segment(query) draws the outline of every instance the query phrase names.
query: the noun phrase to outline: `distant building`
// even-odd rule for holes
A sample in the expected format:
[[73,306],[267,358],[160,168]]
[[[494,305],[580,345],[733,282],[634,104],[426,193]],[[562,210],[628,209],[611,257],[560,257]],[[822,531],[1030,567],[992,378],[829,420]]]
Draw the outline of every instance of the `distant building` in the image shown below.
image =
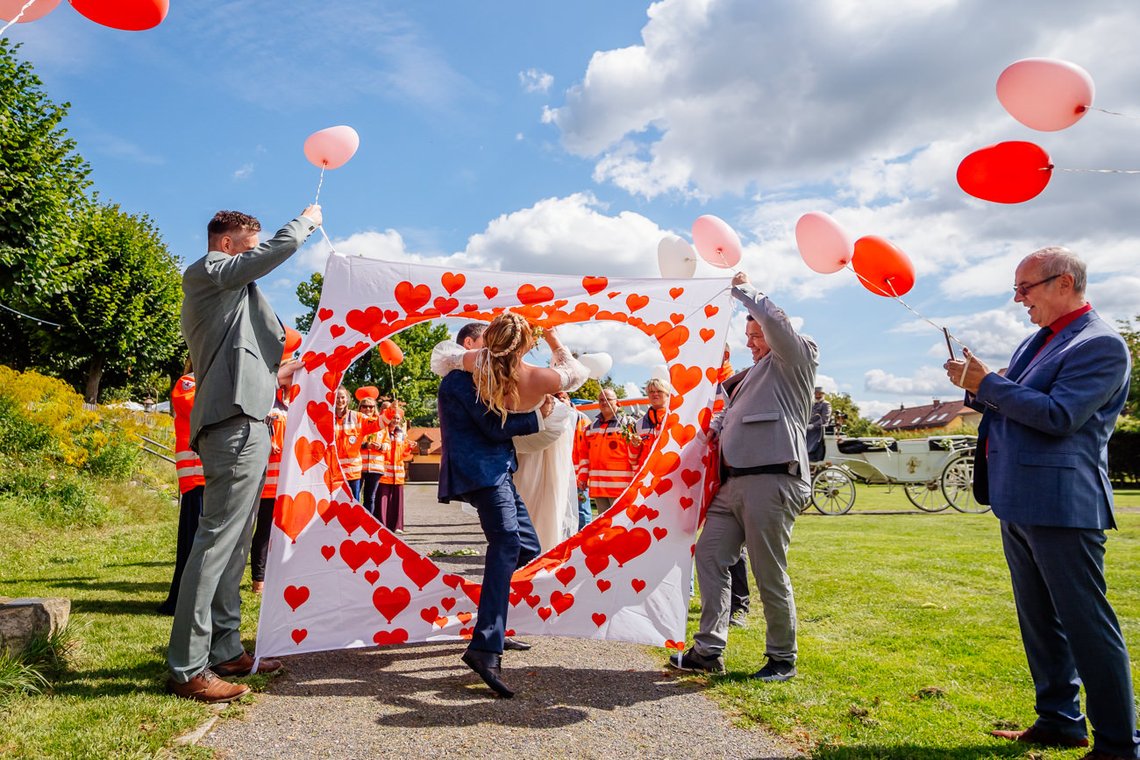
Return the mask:
[[902,406],[885,414],[875,423],[889,433],[896,431],[928,431],[934,433],[952,433],[967,425],[977,426],[981,419],[981,413],[965,405],[961,401],[945,402],[935,399],[932,404],[912,407]]
[[407,440],[411,444],[414,457],[408,466],[407,481],[412,482],[429,483],[438,481],[442,450],[440,428],[412,427],[407,430]]

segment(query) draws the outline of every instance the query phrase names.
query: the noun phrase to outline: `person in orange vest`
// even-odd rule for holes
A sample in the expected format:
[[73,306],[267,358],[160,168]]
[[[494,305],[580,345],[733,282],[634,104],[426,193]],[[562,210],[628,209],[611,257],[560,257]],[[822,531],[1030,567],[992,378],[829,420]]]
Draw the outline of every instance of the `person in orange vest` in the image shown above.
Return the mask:
[[[284,388],[278,388],[275,401],[265,421],[269,428],[271,446],[266,474],[257,512],[255,529],[252,536],[250,557],[252,590],[256,595],[264,591],[265,571],[274,510],[280,473],[287,413],[287,405]],[[301,334],[292,328],[284,327],[286,335],[282,359],[283,363],[290,361],[303,340]]]
[[285,429],[287,416],[282,393],[279,389],[277,401],[266,420],[270,430],[271,446],[266,476],[257,512],[256,525],[252,538],[250,555],[252,590],[256,595],[262,593],[265,585],[265,571],[274,510],[280,473]]
[[649,400],[649,408],[638,422],[637,427],[637,432],[640,438],[637,450],[638,455],[635,470],[640,470],[646,461],[658,436],[661,434],[668,411],[669,402],[674,391],[669,382],[661,378],[653,378],[646,384],[646,394]]
[[413,451],[406,437],[406,432],[403,426],[403,415],[399,403],[394,403],[384,413],[389,416],[387,432],[388,436],[388,450],[383,456],[384,460],[379,489],[378,506],[382,523],[391,531],[402,534],[404,530],[404,484],[406,477],[406,463],[413,458]]
[[[384,468],[384,462],[389,446],[388,432],[386,426],[382,426],[377,432],[366,435],[362,447],[362,472],[361,503],[363,507],[381,521],[381,512],[379,508],[379,487]],[[357,388],[358,409],[365,418],[377,418],[379,413],[378,406],[379,390],[373,386]]]
[[600,411],[598,415],[585,431],[585,444],[582,448],[585,461],[585,478],[581,475],[583,467],[578,467],[579,486],[585,484],[588,488],[589,497],[597,506],[600,513],[608,510],[618,496],[631,484],[638,455],[636,444],[630,445],[633,440],[639,440],[636,431],[636,420],[628,415],[618,413],[616,392],[610,388],[603,388],[599,396]]
[[196,384],[191,364],[187,361],[184,374],[172,387],[170,404],[174,420],[175,446],[175,460],[180,496],[180,503],[176,545],[175,567],[167,599],[158,607],[159,614],[172,616],[175,610],[181,579],[197,529],[202,506],[202,499],[205,481],[201,461],[198,456],[190,447],[190,417],[196,388]]
[[582,530],[593,518],[591,503],[585,485],[588,478],[588,455],[586,431],[591,422],[588,416],[574,408],[570,395],[566,391],[561,391],[554,396],[564,402],[571,405],[577,417],[572,452],[578,502],[578,531]]
[[343,385],[336,389],[334,405],[335,444],[341,469],[348,487],[354,499],[359,501],[361,492],[361,481],[363,469],[362,447],[366,436],[377,431],[381,428],[380,418],[367,418],[356,411],[349,409],[349,393]]

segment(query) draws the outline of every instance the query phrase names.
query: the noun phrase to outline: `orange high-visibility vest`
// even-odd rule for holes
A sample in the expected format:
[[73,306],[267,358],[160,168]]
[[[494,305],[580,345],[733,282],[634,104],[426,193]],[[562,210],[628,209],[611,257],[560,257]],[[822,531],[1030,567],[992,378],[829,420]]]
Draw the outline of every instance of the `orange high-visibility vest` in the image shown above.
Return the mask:
[[339,461],[344,477],[348,480],[356,480],[361,478],[363,464],[362,459],[361,448],[366,435],[378,431],[382,424],[378,417],[368,418],[352,410],[347,410],[344,416],[335,420],[335,441]]
[[176,382],[171,392],[171,407],[174,419],[175,445],[175,461],[180,493],[186,493],[196,487],[205,485],[201,460],[190,447],[190,417],[196,389],[195,377],[191,373],[183,376]]
[[665,419],[668,413],[668,409],[661,409],[660,418],[656,424],[650,422],[650,413],[648,412],[638,421],[637,431],[641,438],[641,447],[638,452],[636,470],[639,470],[648,458],[649,453],[652,449],[656,439],[662,432]]
[[578,490],[584,489],[587,483],[589,468],[589,457],[586,431],[590,424],[590,419],[584,414],[575,410],[577,418],[572,454]]
[[405,463],[409,461],[415,456],[411,446],[405,438],[398,439],[389,432],[389,448],[384,458],[384,466],[380,480],[382,484],[404,485],[406,477]]
[[585,433],[588,456],[588,474],[587,481],[590,497],[616,498],[631,484],[634,473],[633,466],[637,458],[636,450],[632,452],[624,429],[632,422],[626,417],[617,417],[607,422],[599,415],[587,428]]
[[269,416],[268,421],[270,429],[271,447],[265,481],[261,495],[262,499],[276,499],[280,472],[286,420],[285,414]]
[[389,445],[389,436],[386,428],[382,426],[379,431],[365,436],[365,446],[362,450],[362,471],[368,473],[382,473],[384,468],[384,461]]

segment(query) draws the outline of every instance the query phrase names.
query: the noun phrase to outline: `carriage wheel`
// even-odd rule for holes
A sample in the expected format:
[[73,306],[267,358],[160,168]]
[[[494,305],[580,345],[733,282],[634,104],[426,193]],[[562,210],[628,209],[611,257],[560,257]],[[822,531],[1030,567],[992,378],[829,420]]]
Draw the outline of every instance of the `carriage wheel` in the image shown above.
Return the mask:
[[921,510],[933,513],[942,511],[950,507],[950,503],[944,499],[939,486],[939,479],[925,482],[904,484],[904,490],[907,497],[912,503]]
[[941,477],[941,486],[942,492],[949,504],[960,512],[980,514],[989,511],[989,506],[979,504],[974,498],[972,486],[974,467],[974,457],[972,452],[951,460],[945,467]]
[[855,499],[855,485],[849,474],[842,469],[834,467],[828,467],[823,469],[815,475],[812,481],[811,501],[818,511],[826,515],[838,515],[846,513],[853,507]]

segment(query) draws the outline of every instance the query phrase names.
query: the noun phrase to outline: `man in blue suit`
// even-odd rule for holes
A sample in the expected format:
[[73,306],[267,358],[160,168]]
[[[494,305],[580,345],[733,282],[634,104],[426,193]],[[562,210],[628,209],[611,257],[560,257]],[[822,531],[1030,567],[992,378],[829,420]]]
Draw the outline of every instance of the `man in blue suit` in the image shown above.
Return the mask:
[[966,390],[966,403],[983,413],[975,462],[974,494],[980,503],[990,504],[999,520],[1023,642],[1036,692],[1037,721],[1024,731],[993,731],[994,736],[1025,743],[1065,747],[1088,747],[1085,718],[1080,709],[1079,688],[1084,683],[1088,716],[1094,730],[1094,748],[1087,759],[1140,758],[1129,656],[1114,610],[1107,599],[1104,573],[1105,529],[1115,527],[1112,492],[1107,473],[1107,443],[1129,391],[1130,353],[1122,337],[1099,317],[1085,299],[1086,265],[1066,248],[1052,247],[1029,254],[1016,269],[1015,301],[1026,306],[1031,321],[1042,329],[1019,346],[1004,377],[991,371],[967,350],[965,361],[951,360],[944,365],[952,382]]
[[441,382],[438,394],[442,449],[438,497],[443,504],[455,499],[469,503],[476,509],[488,544],[477,616],[471,642],[461,659],[500,696],[510,698],[515,693],[501,680],[501,657],[504,647],[511,577],[516,569],[540,554],[538,538],[525,506],[514,487],[512,473],[518,468],[512,438],[535,433],[543,428],[542,420],[554,409],[550,397],[537,412],[508,414],[505,423],[479,399],[471,373],[457,369],[448,373]]

